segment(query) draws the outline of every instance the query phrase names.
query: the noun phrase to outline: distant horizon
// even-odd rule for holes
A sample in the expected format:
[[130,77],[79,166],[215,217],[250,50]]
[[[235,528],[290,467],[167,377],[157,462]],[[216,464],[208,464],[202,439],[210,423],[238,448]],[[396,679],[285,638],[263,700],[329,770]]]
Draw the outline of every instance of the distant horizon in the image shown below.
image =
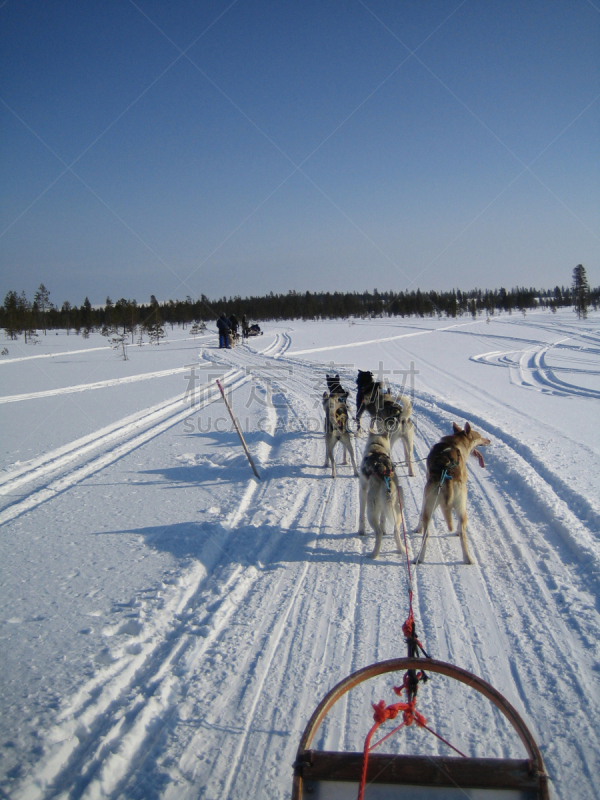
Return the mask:
[[[572,281],[551,286],[532,286],[524,284],[519,284],[512,286],[476,286],[468,288],[456,285],[448,289],[424,289],[417,287],[406,290],[389,288],[379,289],[379,287],[351,290],[318,291],[309,289],[301,290],[290,289],[286,291],[249,295],[236,295],[216,297],[212,298],[203,293],[196,297],[191,298],[192,303],[205,303],[212,305],[257,299],[269,298],[272,293],[274,297],[287,297],[293,295],[304,296],[308,293],[315,296],[326,295],[364,295],[375,296],[376,293],[382,295],[412,295],[420,291],[424,296],[434,293],[442,295],[453,292],[468,294],[476,292],[489,293],[499,292],[504,289],[508,294],[521,290],[543,294],[548,294],[557,289],[572,291]],[[153,293],[145,300],[139,300],[135,297],[120,297],[107,293],[105,301],[101,302],[92,301],[87,293],[81,302],[73,302],[66,297],[61,301],[60,306],[67,300],[74,307],[81,307],[87,298],[90,302],[91,306],[94,310],[105,309],[108,298],[114,304],[122,300],[144,306],[150,305]],[[159,305],[167,305],[171,302],[176,303],[183,303],[187,302],[187,297],[170,298],[165,300],[155,297]],[[34,294],[38,287],[31,293],[27,293],[24,289],[12,287],[8,292],[14,291],[19,295],[24,291],[28,300],[32,303]],[[52,289],[42,282],[49,292],[51,305],[55,308],[60,308],[59,304],[52,300]],[[594,286],[590,284],[590,293],[600,292],[600,285]]]
[[560,309],[572,308],[580,318],[600,306],[600,287],[588,287],[585,274],[575,268],[572,285],[549,288],[523,287],[476,288],[468,290],[457,288],[444,292],[413,290],[406,292],[370,290],[350,292],[303,292],[271,293],[264,295],[222,297],[214,300],[207,297],[160,301],[153,294],[148,303],[126,298],[113,299],[108,296],[104,304],[91,303],[87,296],[82,304],[52,303],[49,289],[42,283],[32,303],[23,293],[9,292],[0,308],[0,325],[11,340],[22,333],[26,341],[35,341],[36,330],[59,329],[82,331],[86,337],[94,328],[106,335],[121,328],[130,331],[132,338],[136,330],[158,330],[163,324],[178,325],[212,321],[224,313],[229,317],[267,322],[275,320],[346,319],[433,317],[452,319],[468,316],[493,318],[497,314],[545,310],[556,312]]

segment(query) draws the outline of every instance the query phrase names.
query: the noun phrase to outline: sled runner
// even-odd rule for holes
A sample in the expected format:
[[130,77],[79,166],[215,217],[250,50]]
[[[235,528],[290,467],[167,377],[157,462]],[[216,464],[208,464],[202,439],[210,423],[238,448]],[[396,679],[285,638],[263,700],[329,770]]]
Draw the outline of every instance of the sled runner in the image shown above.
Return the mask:
[[[292,800],[355,800],[364,796],[366,800],[434,800],[549,800],[547,780],[540,751],[530,732],[517,712],[503,696],[489,684],[467,671],[447,663],[426,658],[398,658],[374,664],[357,671],[341,681],[325,696],[314,712],[302,735],[294,768]],[[367,736],[364,753],[317,751],[310,747],[321,724],[334,705],[349,691],[367,680],[386,673],[401,672],[414,675],[416,670],[437,673],[465,684],[485,697],[506,717],[520,738],[528,756],[524,759],[475,758],[464,756],[428,756],[369,754],[371,735],[385,719],[393,719],[397,713],[403,727],[414,722],[440,738],[427,725],[427,721],[415,710],[414,701],[386,707],[383,701],[375,707],[375,724]]]

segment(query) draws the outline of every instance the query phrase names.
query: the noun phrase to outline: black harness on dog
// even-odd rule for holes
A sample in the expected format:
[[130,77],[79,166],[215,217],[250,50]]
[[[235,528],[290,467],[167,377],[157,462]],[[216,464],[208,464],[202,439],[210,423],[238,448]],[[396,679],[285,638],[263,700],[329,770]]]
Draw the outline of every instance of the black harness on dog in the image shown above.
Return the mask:
[[388,492],[391,492],[391,477],[394,473],[393,463],[390,457],[384,453],[379,453],[375,452],[367,456],[364,461],[362,467],[363,474],[368,478],[375,475],[385,482]]

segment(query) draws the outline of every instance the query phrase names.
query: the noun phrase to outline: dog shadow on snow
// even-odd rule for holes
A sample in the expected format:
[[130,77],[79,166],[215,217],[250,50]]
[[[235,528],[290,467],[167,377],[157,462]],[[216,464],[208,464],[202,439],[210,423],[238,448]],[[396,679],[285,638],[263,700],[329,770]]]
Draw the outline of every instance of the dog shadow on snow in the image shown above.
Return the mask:
[[[285,529],[267,520],[238,526],[231,530],[225,523],[223,516],[205,511],[204,519],[177,522],[172,524],[96,532],[97,536],[143,536],[145,545],[158,552],[167,553],[182,562],[197,561],[206,564],[211,573],[215,563],[253,566],[262,571],[273,570],[284,564],[307,561],[314,564],[366,564],[376,566],[405,566],[406,559],[404,554],[397,552],[393,535],[390,533],[384,537],[381,554],[375,561],[368,557],[374,546],[374,534],[358,537],[357,528],[346,530],[335,530],[330,526],[315,527],[297,524]],[[450,566],[462,564],[462,560],[436,560],[434,556],[425,566]],[[420,535],[409,535],[409,554],[417,554]],[[354,540],[359,546],[352,552],[344,548],[344,540]]]

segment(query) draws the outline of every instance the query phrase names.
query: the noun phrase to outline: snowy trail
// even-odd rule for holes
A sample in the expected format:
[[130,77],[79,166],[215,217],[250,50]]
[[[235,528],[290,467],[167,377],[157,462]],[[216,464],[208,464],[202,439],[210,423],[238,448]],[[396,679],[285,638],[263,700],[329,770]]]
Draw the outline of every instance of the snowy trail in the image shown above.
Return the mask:
[[[192,405],[181,396],[125,418],[90,435],[86,436],[6,472],[0,478],[0,495],[10,496],[30,482],[42,483],[43,487],[35,490],[4,508],[0,513],[0,526],[80,482],[184,420],[206,405],[221,398],[215,381],[201,388],[199,402]],[[247,370],[229,370],[222,376],[222,383],[226,389],[233,390],[249,380]],[[275,357],[284,352],[289,345],[289,337],[283,334],[278,336],[261,356],[269,352]],[[103,449],[107,451],[102,455],[92,459],[85,459],[95,449]],[[57,472],[63,472],[62,476],[50,482],[46,479]],[[79,461],[85,463],[75,468],[71,464]],[[162,377],[163,373],[150,373],[149,376]],[[189,366],[174,371],[190,371]],[[118,379],[122,384],[130,379]],[[250,364],[256,359],[250,356]]]
[[[83,347],[77,350],[61,350],[54,353],[48,353],[0,359],[0,366],[5,365],[10,365],[26,361],[56,358],[71,355],[86,355],[91,352],[106,351],[113,349],[112,346],[107,344],[101,347]],[[211,343],[216,340],[216,336],[214,335],[208,335],[200,339],[193,337],[189,337],[177,340],[178,342],[185,341],[194,341],[200,344]],[[149,346],[146,342],[142,346]],[[169,344],[168,339],[164,344]]]
[[[129,642],[63,703],[55,728],[47,732],[47,754],[18,787],[14,798],[205,798],[280,797],[288,794],[298,738],[318,700],[339,679],[363,665],[405,653],[401,627],[408,612],[405,562],[388,535],[376,563],[367,558],[373,540],[357,537],[358,491],[349,466],[340,466],[335,481],[324,468],[322,435],[297,429],[319,406],[324,366],[293,358],[289,334],[282,334],[262,353],[229,353],[229,380],[234,399],[248,391],[248,371],[241,375],[240,361],[257,367],[253,379],[263,399],[261,435],[251,441],[263,478],[226,484],[227,514],[202,541],[202,548],[166,590],[161,604],[148,603],[145,616],[125,617],[104,635]],[[463,566],[458,538],[449,534],[438,511],[434,517],[426,562],[415,569],[415,609],[419,634],[430,654],[473,671],[498,688],[522,713],[540,744],[557,799],[570,799],[573,776],[577,775],[577,800],[595,799],[600,747],[600,613],[596,599],[600,591],[599,510],[593,500],[569,485],[526,445],[491,418],[424,388],[415,396],[416,450],[423,457],[455,419],[468,419],[493,440],[482,471],[474,461],[469,465],[468,538],[476,565]],[[16,504],[24,514],[64,480],[64,489],[125,457],[137,446],[155,447],[184,413],[174,400],[123,421],[5,476],[5,490],[30,483],[36,488]],[[435,729],[461,749],[480,756],[523,757],[522,746],[491,706],[435,678],[419,694],[422,709]],[[359,750],[370,723],[370,700],[392,699],[390,679],[347,697],[321,731],[318,747]],[[415,478],[402,477],[409,531],[418,520],[425,470],[419,460]],[[436,754],[447,752],[432,736],[390,739],[390,749]],[[414,556],[421,537],[409,533],[409,546]],[[402,363],[389,336],[389,354]],[[359,460],[365,439],[355,439]],[[44,488],[37,483],[57,474]],[[145,606],[143,595],[130,601]]]
[[[600,391],[574,384],[557,377],[556,373],[559,369],[570,374],[577,373],[588,376],[590,370],[550,366],[547,357],[550,351],[569,339],[565,338],[560,340],[549,346],[539,346],[522,350],[513,350],[493,351],[473,356],[471,360],[477,363],[484,363],[509,369],[512,382],[516,385],[542,392],[553,392],[566,396],[578,396],[596,399],[600,399]],[[582,348],[578,347],[576,353],[594,352],[596,348]]]
[[119,386],[180,374],[190,370],[189,366],[184,366],[175,368],[145,373],[141,374],[70,386],[36,392],[24,393],[16,395],[12,395],[0,396],[0,404],[14,403],[29,400],[36,400],[55,396],[72,394],[95,390],[110,387]]
[[375,339],[354,341],[341,345],[330,346],[291,351],[289,356],[293,357],[320,352],[350,349],[386,342],[428,335],[460,328],[481,324],[482,320],[477,320],[466,323],[457,323],[452,325],[409,333],[405,333],[387,337],[382,337]]

